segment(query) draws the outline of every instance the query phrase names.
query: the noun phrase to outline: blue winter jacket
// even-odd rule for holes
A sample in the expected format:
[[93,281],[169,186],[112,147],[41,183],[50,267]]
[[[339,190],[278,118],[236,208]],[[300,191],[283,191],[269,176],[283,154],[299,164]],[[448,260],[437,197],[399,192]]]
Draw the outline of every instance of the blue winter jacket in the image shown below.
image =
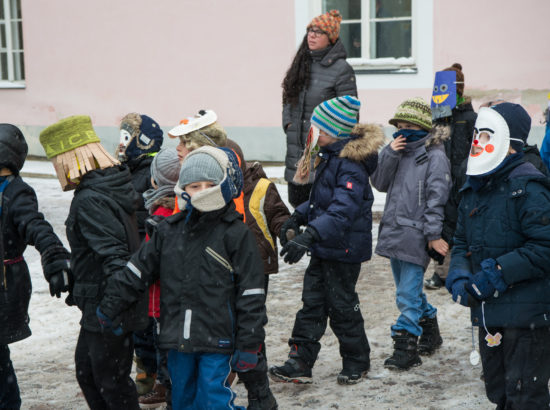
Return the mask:
[[549,170],[550,170],[550,122],[547,122],[545,132],[540,151],[540,155],[544,163]]
[[475,192],[468,181],[462,188],[463,197],[459,207],[459,215],[449,271],[460,269],[474,274],[481,270],[480,263],[485,259],[493,257],[501,267],[504,281],[509,285],[508,289],[485,300],[483,306],[472,307],[471,318],[474,326],[483,326],[483,310],[486,327],[516,327],[520,328],[550,326],[550,180],[541,173],[531,164],[519,159],[509,164],[494,175],[484,187]]
[[370,259],[372,252],[372,216],[371,209],[374,199],[368,176],[377,168],[377,153],[384,140],[383,131],[376,125],[359,125],[354,128],[351,138],[339,141],[321,148],[316,161],[316,173],[309,200],[299,206],[295,211],[307,216],[308,225],[315,229],[321,239],[311,247],[311,254],[323,259],[348,263],[359,263]]

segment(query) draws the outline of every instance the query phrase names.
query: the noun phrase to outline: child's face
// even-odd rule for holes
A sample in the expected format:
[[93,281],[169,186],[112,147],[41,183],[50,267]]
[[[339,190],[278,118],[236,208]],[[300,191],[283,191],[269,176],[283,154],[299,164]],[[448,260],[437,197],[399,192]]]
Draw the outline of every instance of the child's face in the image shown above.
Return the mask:
[[0,171],[0,176],[4,176],[11,175],[12,173],[12,171],[8,168],[1,168]]
[[177,145],[176,149],[180,163],[182,163],[185,157],[189,154],[190,150],[187,147],[182,137],[180,137],[180,143]]
[[199,181],[188,184],[184,187],[184,191],[188,193],[190,197],[193,197],[193,195],[199,192],[204,190],[215,186],[214,182],[208,181]]
[[323,130],[319,130],[319,137],[317,143],[320,147],[326,146],[338,141],[338,139],[331,136],[324,131]]
[[398,130],[405,129],[417,130],[421,130],[423,129],[419,126],[406,121],[398,121],[396,126]]

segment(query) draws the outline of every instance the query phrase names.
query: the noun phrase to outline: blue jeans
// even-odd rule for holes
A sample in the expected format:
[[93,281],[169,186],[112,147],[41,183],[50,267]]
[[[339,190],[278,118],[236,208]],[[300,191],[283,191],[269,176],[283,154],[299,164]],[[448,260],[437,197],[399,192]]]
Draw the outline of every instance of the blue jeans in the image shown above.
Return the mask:
[[227,383],[227,379],[231,371],[230,365],[231,355],[211,353],[187,353],[168,350],[168,368],[170,372],[172,387],[172,405],[174,410],[195,409],[245,409],[234,405],[235,394]]
[[396,322],[391,328],[393,337],[395,332],[404,330],[416,336],[422,335],[422,329],[419,324],[420,318],[433,318],[437,315],[437,310],[427,302],[427,298],[423,291],[423,282],[424,270],[422,266],[404,261],[394,258],[390,258],[390,261],[396,287],[396,303],[398,308],[401,313]]

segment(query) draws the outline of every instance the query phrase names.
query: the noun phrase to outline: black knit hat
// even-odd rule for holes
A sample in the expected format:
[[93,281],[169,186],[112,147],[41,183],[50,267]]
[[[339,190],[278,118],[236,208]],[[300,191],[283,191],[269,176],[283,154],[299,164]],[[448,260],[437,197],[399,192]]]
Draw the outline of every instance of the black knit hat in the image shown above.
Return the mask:
[[0,124],[0,168],[9,168],[14,174],[18,174],[24,164],[28,151],[28,147],[24,137],[19,128],[11,124]]

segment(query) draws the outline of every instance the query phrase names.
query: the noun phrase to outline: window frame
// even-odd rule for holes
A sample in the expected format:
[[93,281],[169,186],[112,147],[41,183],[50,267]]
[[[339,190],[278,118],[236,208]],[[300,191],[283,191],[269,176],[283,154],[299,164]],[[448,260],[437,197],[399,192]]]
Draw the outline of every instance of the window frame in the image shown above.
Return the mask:
[[[13,39],[14,35],[13,30],[13,26],[23,21],[21,11],[21,17],[13,17],[12,10],[12,1],[19,2],[19,7],[21,10],[21,4],[20,0],[3,0],[4,23],[6,44],[5,51],[2,47],[2,52],[6,52],[7,58],[7,72],[8,80],[0,79],[0,88],[25,88],[26,83],[24,79],[15,79],[15,55],[19,53],[23,55],[23,62],[24,60],[24,46],[18,49],[14,49],[13,44]],[[25,76],[24,69],[25,65],[23,63],[23,77]],[[21,37],[20,41],[22,45],[23,40]]]

